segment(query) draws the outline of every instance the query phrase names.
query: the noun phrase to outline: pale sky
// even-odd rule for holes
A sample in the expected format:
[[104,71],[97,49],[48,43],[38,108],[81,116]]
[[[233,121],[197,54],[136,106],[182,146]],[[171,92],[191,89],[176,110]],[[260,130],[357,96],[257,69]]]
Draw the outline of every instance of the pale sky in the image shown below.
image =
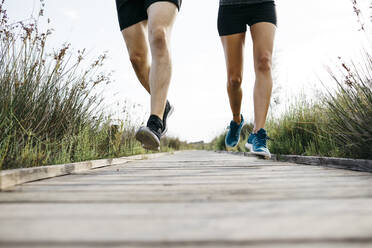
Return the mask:
[[[169,134],[191,142],[200,140],[209,141],[224,130],[231,120],[231,115],[226,90],[226,77],[224,56],[217,29],[218,0],[184,0],[173,31],[172,44],[174,71],[169,93],[169,99],[177,111],[169,122]],[[363,33],[358,31],[359,27],[350,0],[277,0],[278,24],[275,49],[277,74],[276,84],[281,86],[280,96],[283,106],[303,92],[310,97],[314,97],[314,91],[322,88],[317,77],[324,77],[324,66],[337,61],[337,57],[341,56],[346,59],[357,56],[363,44],[366,44]],[[142,105],[132,117],[140,122],[148,119],[150,98],[137,80],[128,58],[127,52],[119,29],[115,4],[115,0],[46,0],[46,16],[52,19],[52,27],[56,30],[51,41],[54,46],[67,42],[77,49],[87,48],[92,56],[108,50],[109,59],[106,64],[107,71],[114,70],[113,78],[115,82],[105,88],[105,102],[108,110],[120,114],[117,105],[125,101]],[[253,111],[252,100],[254,78],[252,60],[252,45],[248,32],[245,55],[245,67],[243,83],[244,95],[242,110],[246,120],[252,120]],[[11,20],[26,19],[34,9],[38,9],[38,0],[6,0],[6,6]],[[369,0],[359,0],[362,9],[368,11]]]

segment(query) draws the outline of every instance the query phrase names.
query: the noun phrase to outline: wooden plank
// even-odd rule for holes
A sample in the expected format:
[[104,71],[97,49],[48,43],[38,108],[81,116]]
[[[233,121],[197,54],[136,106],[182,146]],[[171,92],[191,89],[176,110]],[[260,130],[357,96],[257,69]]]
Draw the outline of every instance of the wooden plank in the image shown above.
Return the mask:
[[372,174],[367,173],[258,160],[253,157],[244,157],[200,151],[188,151],[146,161],[138,161],[26,184],[14,187],[0,193],[0,247],[182,247],[334,247],[372,247]]

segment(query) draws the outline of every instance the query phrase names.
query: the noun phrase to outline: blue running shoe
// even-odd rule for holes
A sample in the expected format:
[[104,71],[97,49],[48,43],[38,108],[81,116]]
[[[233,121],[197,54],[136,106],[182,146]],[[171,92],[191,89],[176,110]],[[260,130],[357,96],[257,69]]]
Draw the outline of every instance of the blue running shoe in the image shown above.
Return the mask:
[[257,133],[252,135],[252,146],[251,153],[257,155],[265,157],[266,159],[270,159],[271,158],[271,154],[267,147],[267,145],[266,143],[269,138],[265,129],[261,128]]
[[242,115],[241,116],[241,123],[239,124],[232,120],[230,123],[229,130],[227,134],[225,139],[225,143],[226,147],[230,147],[231,148],[236,147],[238,143],[239,143],[241,130],[244,124],[244,119]]
[[252,133],[249,135],[246,145],[245,146],[251,153],[253,146],[253,139],[254,139],[256,134]]

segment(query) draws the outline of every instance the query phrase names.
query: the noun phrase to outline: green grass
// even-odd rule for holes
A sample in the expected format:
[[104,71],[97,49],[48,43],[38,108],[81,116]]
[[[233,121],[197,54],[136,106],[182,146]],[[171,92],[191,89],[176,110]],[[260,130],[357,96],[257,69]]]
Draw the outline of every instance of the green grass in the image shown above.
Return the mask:
[[[105,73],[103,66],[107,56],[103,54],[92,60],[87,60],[84,50],[74,51],[69,44],[64,45],[58,49],[47,51],[49,38],[52,34],[52,29],[40,30],[39,23],[43,21],[43,2],[41,2],[41,9],[37,18],[32,18],[26,22],[9,23],[3,0],[0,4],[0,159],[0,169],[7,169],[73,162],[95,159],[115,157],[146,153],[135,139],[135,132],[136,126],[131,123],[129,115],[123,116],[122,120],[113,122],[102,109],[102,99],[96,86],[111,83],[110,74]],[[168,138],[163,141],[163,150],[176,150],[185,147],[184,143],[174,138]]]
[[305,100],[301,100],[293,105],[280,117],[276,119],[269,119],[267,125],[267,129],[272,140],[268,142],[270,151],[275,154],[306,155],[338,156],[339,155],[336,149],[334,149],[335,145],[330,134],[323,130],[327,122],[327,118],[321,105],[317,103],[310,103]]
[[372,70],[372,56],[366,52],[365,60],[358,67],[353,63],[349,66],[344,63],[342,65],[343,70],[340,77],[331,72],[331,76],[336,83],[338,89],[336,93],[330,93],[322,100],[325,107],[325,113],[328,118],[327,124],[324,128],[327,132],[331,134],[337,146],[342,152],[347,157],[372,159]]

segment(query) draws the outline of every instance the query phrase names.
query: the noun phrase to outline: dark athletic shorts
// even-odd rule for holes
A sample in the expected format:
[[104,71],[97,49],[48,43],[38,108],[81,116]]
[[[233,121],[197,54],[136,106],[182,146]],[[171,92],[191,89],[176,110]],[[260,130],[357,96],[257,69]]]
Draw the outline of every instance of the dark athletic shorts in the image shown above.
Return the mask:
[[275,3],[273,2],[263,2],[265,3],[251,4],[223,5],[219,7],[218,20],[218,31],[220,36],[231,35],[233,34],[242,33],[247,31],[247,25],[251,26],[257,23],[262,22],[268,22],[277,25],[277,19]]
[[180,9],[182,1],[183,0],[128,0],[126,1],[122,4],[118,4],[118,0],[116,2],[117,7],[120,30],[122,30],[135,24],[148,19],[147,12],[147,8],[152,4],[156,2],[167,1],[165,2],[170,2],[174,3],[177,7],[179,9]]

